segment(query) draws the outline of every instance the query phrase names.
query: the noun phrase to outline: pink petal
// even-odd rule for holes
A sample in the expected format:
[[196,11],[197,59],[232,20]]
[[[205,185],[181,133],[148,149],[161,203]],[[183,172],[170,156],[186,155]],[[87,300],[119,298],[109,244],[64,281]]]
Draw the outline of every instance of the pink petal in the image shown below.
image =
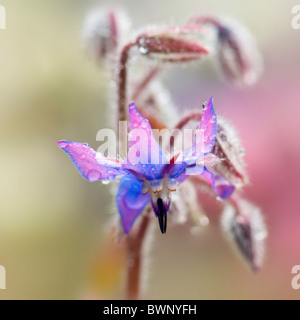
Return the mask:
[[[204,104],[204,109],[202,115],[202,117],[200,123],[200,128],[199,126],[200,131],[196,138],[196,143],[201,143],[202,145],[202,152],[205,154],[209,153],[213,148],[215,141],[217,133],[217,118],[214,110],[213,103],[213,98],[211,97],[209,101]],[[203,142],[198,140],[201,139],[204,138]],[[199,134],[202,130],[204,134]]]
[[113,180],[116,176],[125,175],[126,173],[120,169],[120,164],[116,161],[104,158],[100,153],[96,153],[95,151],[85,144],[81,143],[74,142],[62,140],[57,143],[59,147],[65,151],[70,157],[72,161],[82,176],[86,179],[92,182],[100,180]]
[[217,118],[214,109],[213,104],[213,100],[211,97],[210,100],[204,104],[204,109],[202,113],[201,119],[198,132],[195,139],[193,146],[187,149],[183,153],[183,158],[185,162],[189,165],[195,163],[208,154],[212,150],[214,146],[217,133]]

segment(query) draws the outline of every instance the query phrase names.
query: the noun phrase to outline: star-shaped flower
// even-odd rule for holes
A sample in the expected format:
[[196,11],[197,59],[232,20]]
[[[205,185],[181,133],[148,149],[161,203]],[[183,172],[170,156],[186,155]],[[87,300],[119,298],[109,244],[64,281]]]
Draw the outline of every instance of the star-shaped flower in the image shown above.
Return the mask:
[[204,106],[198,132],[192,146],[180,153],[167,158],[154,138],[149,121],[140,114],[133,102],[129,107],[129,117],[130,125],[129,140],[133,141],[137,131],[140,137],[130,144],[127,159],[123,161],[104,157],[101,153],[95,151],[85,144],[62,140],[57,145],[67,153],[83,177],[92,182],[102,180],[113,180],[117,178],[121,178],[118,191],[116,197],[116,201],[124,231],[128,234],[137,218],[150,202],[160,225],[161,232],[165,234],[167,226],[167,216],[171,203],[171,194],[176,191],[178,185],[187,179],[189,175],[200,175],[209,182],[217,197],[224,199],[228,198],[234,190],[234,186],[222,177],[207,169],[205,164],[210,158],[210,153],[214,146],[217,133],[217,118],[213,106],[212,98],[202,106]]

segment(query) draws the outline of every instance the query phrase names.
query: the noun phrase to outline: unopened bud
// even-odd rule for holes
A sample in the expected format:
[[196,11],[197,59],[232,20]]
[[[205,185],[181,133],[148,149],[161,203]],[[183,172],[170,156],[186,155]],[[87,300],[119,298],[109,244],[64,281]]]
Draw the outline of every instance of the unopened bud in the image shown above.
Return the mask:
[[137,45],[139,50],[142,54],[147,56],[161,61],[174,62],[180,62],[196,60],[208,54],[208,50],[203,46],[196,41],[190,39],[186,39],[179,35],[174,32],[165,32],[161,33],[153,34],[146,35],[148,34],[141,35],[137,40]]
[[222,219],[222,227],[228,237],[232,242],[239,252],[250,265],[254,271],[258,271],[263,263],[264,253],[264,246],[267,233],[265,225],[259,208],[244,200],[239,199],[236,207],[229,205],[226,206],[223,212]]
[[225,120],[221,116],[218,119],[218,124],[217,135],[212,153],[220,159],[220,161],[214,165],[214,171],[222,176],[237,188],[239,188],[248,183],[248,177],[245,170],[244,155],[244,150],[239,141],[238,136],[235,129]]
[[115,10],[109,10],[99,9],[91,12],[87,17],[84,23],[83,30],[83,36],[88,53],[96,62],[101,62],[107,58],[110,54],[114,53],[120,43],[125,36],[129,29],[129,20],[125,14],[121,11]]
[[216,30],[217,36],[217,54],[219,66],[225,76],[229,81],[239,85],[251,85],[255,83],[260,75],[262,70],[262,60],[251,34],[241,25],[233,21],[225,21],[216,17],[195,17],[189,20],[189,24],[211,26]]
[[231,81],[237,84],[250,85],[255,83],[260,75],[262,67],[261,58],[257,48],[251,35],[245,28],[235,23],[223,23],[218,28],[218,35],[219,49],[218,54],[220,66],[226,78]]

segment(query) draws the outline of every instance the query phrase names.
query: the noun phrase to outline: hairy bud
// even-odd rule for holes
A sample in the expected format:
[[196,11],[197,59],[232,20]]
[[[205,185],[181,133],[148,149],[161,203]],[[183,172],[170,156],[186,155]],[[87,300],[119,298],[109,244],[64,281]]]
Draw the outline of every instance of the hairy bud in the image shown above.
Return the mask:
[[234,21],[227,21],[214,17],[195,17],[190,20],[190,23],[200,25],[208,25],[215,28],[217,37],[217,57],[219,66],[225,76],[229,81],[239,85],[251,85],[255,83],[260,75],[262,70],[262,59],[251,35],[246,28]]
[[258,271],[263,263],[264,253],[265,249],[264,248],[265,241],[267,234],[266,228],[259,208],[244,200],[239,199],[237,202],[235,207],[228,204],[225,206],[222,217],[222,227],[227,236],[237,249],[238,251],[250,265],[254,271]]
[[83,30],[83,37],[86,47],[88,53],[94,60],[98,62],[102,62],[109,56],[114,53],[120,43],[128,31],[130,26],[129,20],[125,14],[121,11],[115,10],[107,10],[99,9],[91,12],[87,17],[84,23]]
[[146,34],[140,35],[137,40],[137,45],[139,50],[142,54],[147,56],[161,61],[174,62],[178,62],[191,61],[199,59],[208,54],[208,50],[203,46],[196,41],[190,39],[186,39],[178,33],[165,30],[160,33]]
[[219,50],[218,55],[219,59],[219,63],[224,74],[228,80],[238,84],[251,85],[257,81],[262,69],[260,56],[252,38],[248,31],[239,25],[235,24],[223,24],[218,29]]
[[244,150],[240,144],[236,131],[227,121],[219,117],[218,120],[218,128],[217,135],[214,147],[212,153],[217,156],[220,160],[214,167],[214,171],[216,172],[225,178],[232,184],[236,187],[239,188],[246,184],[248,181],[248,177],[245,170],[245,165],[243,157],[244,155]]

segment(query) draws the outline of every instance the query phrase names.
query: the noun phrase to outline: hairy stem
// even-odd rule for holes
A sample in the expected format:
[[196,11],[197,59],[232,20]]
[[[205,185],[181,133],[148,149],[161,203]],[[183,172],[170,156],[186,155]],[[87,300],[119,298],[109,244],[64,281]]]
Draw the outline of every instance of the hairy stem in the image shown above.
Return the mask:
[[[117,110],[117,126],[116,128],[117,136],[120,136],[119,127],[120,129],[120,122],[126,121],[128,117],[127,108],[127,91],[128,77],[127,64],[129,56],[129,51],[135,44],[133,41],[124,46],[121,52],[118,68],[117,83],[117,105],[118,103]],[[121,156],[126,157],[127,153],[127,146],[126,139],[127,139],[126,135],[122,135],[119,140],[119,152]]]
[[150,218],[148,212],[141,217],[142,220],[137,230],[132,230],[131,234],[127,236],[126,240],[127,248],[127,266],[126,299],[129,300],[137,300],[141,298],[141,283],[143,267],[143,252],[145,243],[145,239],[149,226]]
[[131,42],[124,46],[124,47],[122,51],[121,50],[121,54],[119,62],[118,85],[118,122],[127,120],[127,111],[126,113],[127,105],[127,81],[128,83],[127,76],[127,65],[130,49],[136,44],[133,42]]

